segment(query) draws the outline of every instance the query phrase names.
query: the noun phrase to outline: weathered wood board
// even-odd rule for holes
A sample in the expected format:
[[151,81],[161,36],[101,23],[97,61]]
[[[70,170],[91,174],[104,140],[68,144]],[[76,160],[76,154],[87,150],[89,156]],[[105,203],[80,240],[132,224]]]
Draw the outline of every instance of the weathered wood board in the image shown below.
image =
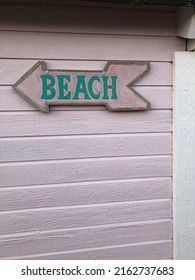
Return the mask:
[[0,202],[1,200],[0,209],[2,211],[9,211],[41,208],[70,206],[90,204],[107,203],[131,201],[163,199],[170,198],[172,194],[172,182],[171,177],[158,177],[156,178],[144,178],[112,180],[108,180],[84,182],[64,183],[60,184],[42,185],[24,186],[14,187],[16,186],[0,188]]
[[172,224],[171,220],[157,220],[155,221],[150,221],[135,223],[129,223],[92,227],[88,228],[70,229],[56,231],[38,232],[6,236],[0,238],[0,243],[1,249],[0,254],[0,258],[4,257],[5,258],[11,256],[30,255],[37,254],[57,252],[69,250],[79,250],[86,249],[86,238],[88,241],[88,248],[93,248],[107,246],[112,246],[116,244],[133,244],[139,242],[149,242],[154,241],[167,240],[172,238]]
[[169,260],[173,258],[173,252],[172,254],[173,248],[171,239],[164,241],[157,241],[133,244],[128,245],[112,246],[106,246],[101,248],[97,248],[86,250],[87,249],[79,250],[75,250],[62,252],[43,254],[36,254],[28,256],[15,257],[14,259],[24,259],[37,260],[41,259],[48,260],[86,260],[90,259],[97,260],[110,260],[112,257],[112,260],[136,260],[134,259],[143,260]]
[[171,156],[163,155],[159,156],[150,156],[110,158],[108,157],[87,159],[59,160],[48,161],[30,162],[2,163],[0,167],[0,176],[1,178],[0,187],[9,186],[18,186],[44,184],[76,182],[98,180],[123,179],[157,177],[167,177],[172,176],[172,163]]
[[[63,36],[59,33],[36,33],[4,31],[0,31],[1,42],[0,57],[3,58],[17,58],[24,59],[28,58],[35,59],[71,59],[78,60],[76,59],[91,60],[133,60],[156,61],[172,61],[172,56],[174,51],[182,51],[185,47],[185,40],[180,38],[155,36],[152,38],[145,36],[106,35],[88,34],[64,34]],[[64,48],[61,46],[67,46]]]
[[98,105],[104,105],[108,110],[116,112],[121,111],[137,111],[150,109],[150,103],[145,99],[132,87],[134,83],[140,79],[150,71],[150,63],[137,61],[108,61],[103,69],[96,71],[57,69],[52,70],[47,68],[47,65],[45,61],[38,61],[35,65],[30,68],[27,72],[14,83],[13,88],[17,93],[29,103],[41,112],[46,113],[50,111],[50,105],[87,105],[91,106]]
[[0,139],[0,144],[2,148],[0,162],[22,161],[64,159],[103,157],[139,156],[151,155],[171,155],[172,151],[172,138],[170,133],[140,133],[138,134],[115,134],[110,135],[106,134],[100,135],[85,135],[65,136],[35,137],[30,137],[27,139],[23,137],[4,138]]
[[[0,113],[0,136],[4,137],[29,136],[69,135],[102,134],[106,134],[148,132],[171,132],[172,128],[172,115],[170,110],[152,110],[154,111],[140,112],[130,112],[132,113],[118,112],[117,114],[104,111],[74,111],[52,112],[49,115],[35,112],[5,112]],[[89,121],[94,118],[94,122]]]
[[155,200],[152,200],[116,203],[96,204],[82,206],[55,207],[36,209],[31,209],[0,212],[0,222],[1,226],[0,231],[0,235],[8,234],[22,233],[33,231],[58,230],[66,228],[85,227],[110,224],[148,220],[170,219],[172,216],[172,203],[171,199],[159,199]]

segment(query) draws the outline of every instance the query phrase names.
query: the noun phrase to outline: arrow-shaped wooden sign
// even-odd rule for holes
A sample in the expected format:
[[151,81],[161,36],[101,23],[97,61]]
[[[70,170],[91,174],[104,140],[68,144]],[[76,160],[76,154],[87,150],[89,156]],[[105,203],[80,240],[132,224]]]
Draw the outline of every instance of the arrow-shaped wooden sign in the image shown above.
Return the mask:
[[49,105],[104,105],[111,111],[147,110],[150,106],[149,102],[139,95],[135,90],[131,88],[132,84],[148,72],[150,67],[149,63],[145,62],[108,62],[103,70],[104,71],[84,71],[62,70],[48,70],[44,61],[39,61],[16,82],[13,87],[19,94],[36,108],[42,112],[49,112]]

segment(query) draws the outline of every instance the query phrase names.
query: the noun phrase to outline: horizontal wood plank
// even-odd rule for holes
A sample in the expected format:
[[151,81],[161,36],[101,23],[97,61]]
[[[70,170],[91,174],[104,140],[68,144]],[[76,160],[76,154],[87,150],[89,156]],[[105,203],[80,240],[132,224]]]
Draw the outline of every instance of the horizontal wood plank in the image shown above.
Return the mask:
[[52,232],[34,232],[22,235],[8,236],[10,235],[0,237],[0,258],[20,256],[25,255],[44,254],[63,251],[84,249],[97,247],[130,244],[141,242],[145,242],[172,239],[172,220],[161,220],[159,221],[154,221],[135,223],[118,224],[98,227],[64,230]]
[[[151,105],[151,109],[171,109],[172,107],[172,91],[171,87],[163,87],[137,86],[136,85],[135,90],[147,100],[149,101]],[[1,100],[0,105],[0,111],[23,111],[36,110],[36,109],[17,94],[16,93],[14,89],[10,86],[0,86],[0,96]],[[50,106],[50,110],[105,110],[107,109],[103,106]]]
[[53,207],[57,207],[79,205],[118,202],[159,199],[170,198],[172,197],[172,182],[171,178],[146,178],[142,179],[122,180],[117,180],[93,182],[84,182],[54,185],[32,186],[26,187],[28,186],[20,187],[0,188],[0,211],[7,211]]
[[160,200],[132,202],[115,203],[94,205],[75,207],[50,208],[15,211],[0,212],[0,234],[7,234],[22,233],[34,231],[53,230],[57,230],[66,228],[92,226],[111,224],[117,223],[145,221],[149,220],[170,219],[172,216],[172,203],[171,199]]
[[155,110],[139,112],[117,112],[113,113],[106,110],[104,111],[66,111],[45,113],[37,112],[26,112],[0,113],[0,137],[23,136],[33,136],[56,135],[68,135],[91,134],[120,133],[153,132],[168,132],[172,131],[172,118],[170,110]]
[[[134,85],[145,86],[168,86],[172,85],[172,63],[168,62],[150,62],[150,71],[138,81],[134,83]],[[38,61],[36,60],[26,60],[0,59],[0,85],[12,85],[26,72]],[[63,69],[72,70],[70,69],[78,70],[99,71],[103,70],[107,62],[107,61],[94,61],[64,60],[63,61],[57,60],[46,60],[46,64],[48,69]]]
[[139,60],[162,61],[172,61],[174,51],[185,51],[185,40],[177,37],[169,37],[155,36],[151,38],[150,36],[133,36],[117,35],[73,34],[63,34],[63,36],[59,33],[43,33],[39,32],[35,33],[8,31],[0,31],[1,43],[0,58],[18,58],[23,59],[27,58],[38,59],[65,59],[108,60]]
[[172,137],[171,133],[161,134],[154,133],[156,134],[136,134],[112,135],[78,136],[51,137],[17,138],[4,138],[0,139],[0,145],[2,150],[0,160],[0,162],[41,160],[64,159],[89,158],[96,157],[105,157],[126,156],[155,155],[172,154]]
[[173,248],[173,244],[172,240],[167,240],[165,241],[160,241],[144,243],[132,245],[128,245],[98,248],[89,250],[85,250],[85,249],[77,251],[77,250],[66,252],[60,252],[44,254],[41,254],[26,256],[11,258],[9,259],[20,259],[41,260],[39,259],[48,260],[98,260],[136,260],[134,259],[141,260],[156,260],[173,259],[173,254],[172,252]]
[[175,20],[176,14],[170,11],[150,10],[142,10],[115,8],[90,7],[54,6],[23,6],[18,7],[18,13],[15,6],[8,6],[4,4],[1,7],[0,30],[32,31],[55,32],[84,33],[115,34],[142,35],[143,34],[147,35],[176,36],[176,27]]
[[0,186],[19,186],[44,184],[77,182],[86,181],[124,179],[138,178],[159,177],[167,177],[172,176],[172,163],[171,156],[144,156],[146,157],[103,158],[88,159],[72,160],[65,160],[32,162],[16,163],[0,163]]

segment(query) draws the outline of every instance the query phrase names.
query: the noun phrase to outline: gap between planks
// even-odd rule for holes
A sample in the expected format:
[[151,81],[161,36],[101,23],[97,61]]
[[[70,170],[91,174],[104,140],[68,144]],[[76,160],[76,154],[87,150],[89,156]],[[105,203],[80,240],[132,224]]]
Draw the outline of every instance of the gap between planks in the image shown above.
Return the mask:
[[138,178],[126,179],[104,180],[86,181],[70,183],[62,183],[50,184],[34,185],[20,186],[0,187],[0,193],[1,191],[10,190],[23,190],[35,188],[44,188],[63,187],[61,188],[72,186],[72,185],[77,186],[88,185],[92,184],[96,184],[100,183],[101,184],[116,183],[135,182],[140,181],[138,182],[153,181],[168,180],[172,180],[172,177],[151,177],[149,178]]
[[[16,111],[18,112],[13,111],[11,112],[0,112],[0,115],[35,115],[38,113],[36,112],[40,113],[39,111],[24,111],[26,112],[20,111]],[[114,112],[116,113],[110,112],[112,114],[124,114],[139,113],[139,111],[133,111],[130,111],[126,112]],[[172,111],[172,109],[161,109],[161,111]],[[48,115],[48,113],[42,113],[40,114],[47,115]],[[106,111],[108,113],[109,113],[108,110],[103,110]],[[154,111],[159,111],[159,109],[158,109]],[[141,112],[143,113],[145,111],[140,111]],[[80,110],[84,112],[86,111]],[[63,111],[66,112],[66,110]],[[57,115],[57,112],[56,113]]]
[[[131,33],[116,33],[108,32],[110,33],[98,32],[94,32],[96,33],[90,32],[84,32],[66,31],[62,32],[58,31],[38,31],[24,30],[23,30],[5,29],[0,29],[0,32],[13,32],[30,33],[36,33],[53,34],[70,35],[93,35],[112,36],[126,36],[133,37],[131,36],[138,37],[152,37],[157,38],[155,37],[163,38],[161,37],[170,38],[175,38],[178,36],[174,35],[168,35],[164,34],[160,35],[156,34],[150,34],[146,35],[140,34],[142,35]],[[156,63],[156,60],[155,61]]]
[[114,136],[126,137],[130,136],[132,137],[141,136],[142,134],[145,136],[158,136],[156,135],[163,136],[168,136],[172,133],[170,132],[150,132],[145,132],[147,133],[142,132],[138,133],[137,132],[135,133],[117,133],[109,134],[111,133],[105,134],[95,134],[91,135],[87,134],[75,135],[49,135],[41,136],[37,135],[33,136],[28,136],[28,140],[27,137],[21,136],[6,137],[0,138],[0,142],[6,140],[15,141],[19,140],[18,141],[22,140],[27,141],[30,139],[34,139],[44,140],[46,137],[48,140],[53,139],[64,139],[91,138],[111,138]]
[[[172,65],[173,61],[171,60],[152,60],[152,58],[150,59],[127,59],[107,59],[107,60],[99,58],[95,58],[95,60],[94,60],[91,58],[82,58],[84,59],[76,58],[77,59],[69,58],[50,58],[34,57],[30,58],[28,57],[24,57],[18,58],[9,56],[0,56],[0,60],[4,60],[25,61],[31,61],[35,62],[34,64],[38,61],[52,61],[50,62],[57,61],[61,62],[63,61],[67,61],[71,62],[71,61],[90,62],[94,62],[92,61],[101,62],[114,61],[114,62],[121,61],[133,61],[131,62],[138,61],[154,63],[171,63]],[[5,84],[1,83],[0,85],[5,86],[11,86],[14,84]],[[86,70],[86,72],[89,71],[96,71],[92,69],[90,70]],[[49,68],[50,71],[56,69],[51,69]],[[173,84],[171,84],[167,86],[171,86]],[[63,69],[58,69],[61,70],[65,70]],[[185,51],[186,49],[182,50]],[[67,71],[69,70],[68,68]],[[151,84],[150,86],[152,86]],[[164,86],[163,84],[162,86]],[[100,70],[101,72],[101,69]]]
[[[12,57],[8,56],[8,57],[3,56],[2,58],[0,55],[0,60],[11,60],[15,61],[19,60],[20,61],[33,61],[35,65],[37,59],[48,61],[64,62],[68,61],[69,62],[95,62],[104,62],[105,64],[111,59],[100,59],[102,58],[95,59],[89,58],[91,59],[81,58],[76,58],[78,59],[70,58],[49,58],[45,59],[26,57],[28,58],[18,57]],[[172,65],[173,61],[172,60],[168,61],[160,60],[144,60],[143,58],[142,62],[148,62],[148,61],[152,63],[165,63],[163,64],[171,63]],[[110,61],[116,61],[114,62],[121,61],[120,59],[119,59],[113,59]],[[133,59],[130,59],[128,60],[133,62],[138,60]],[[7,85],[0,84],[4,86],[10,85],[12,84],[5,84]],[[86,68],[86,71],[93,71],[93,69],[87,70]],[[104,69],[99,69],[96,71],[101,71]],[[56,69],[51,69],[49,68],[50,71]],[[73,69],[68,69],[67,67],[67,71]],[[64,70],[63,68],[59,70]],[[127,59],[123,60],[126,61],[126,60]]]
[[115,161],[119,159],[140,159],[151,158],[149,159],[156,158],[165,158],[169,159],[172,158],[172,154],[163,154],[159,155],[151,155],[133,156],[117,156],[99,157],[88,158],[64,159],[58,159],[52,160],[54,159],[48,160],[27,160],[22,162],[14,161],[8,162],[4,162],[0,163],[0,167],[3,166],[8,166],[17,165],[15,166],[30,165],[36,163],[44,164],[46,163],[50,163],[63,162],[63,163],[68,161],[69,162],[81,162],[83,161],[87,162],[94,161],[95,159],[96,163],[98,161],[103,161],[109,159]]
[[64,159],[55,159],[55,160],[51,158],[52,159],[38,159],[40,160],[35,159],[18,161],[11,160],[13,161],[9,161],[3,160],[5,161],[0,162],[0,167],[5,164],[7,164],[9,165],[21,163],[21,165],[28,163],[32,163],[36,162],[38,163],[45,162],[43,163],[54,161],[58,162],[61,161],[65,162],[66,161],[74,161],[87,160],[85,161],[92,159],[90,160],[95,160],[102,159],[100,160],[115,159],[125,159],[129,158],[129,159],[133,158],[137,158],[155,157],[153,156],[159,157],[163,156],[164,157],[172,157],[172,153],[168,153],[170,154],[165,154],[145,155],[133,156],[135,155],[129,156],[99,156],[87,157],[80,157]]
[[[8,140],[13,138],[14,139],[18,139],[18,140],[22,139],[27,140],[30,138],[37,138],[42,137],[46,138],[51,137],[68,137],[68,136],[72,137],[76,136],[80,137],[85,136],[98,136],[105,135],[103,136],[111,135],[109,136],[125,135],[134,135],[134,132],[129,132],[125,133],[126,132],[118,134],[116,133],[103,133],[95,134],[97,133],[89,134],[68,134],[67,136],[63,134],[53,135],[38,135],[16,136],[2,136],[0,137],[0,141],[5,139],[9,139]],[[140,135],[145,134],[151,133],[149,132],[136,132],[136,134]],[[165,133],[166,134],[171,134],[172,136],[172,131],[163,131],[162,134]],[[153,134],[161,134],[160,132],[150,132]]]
[[28,33],[43,34],[48,34],[67,35],[90,35],[100,37],[100,36],[105,37],[113,36],[126,37],[138,37],[149,38],[147,37],[153,38],[154,36],[154,38],[158,37],[159,38],[163,37],[172,38],[177,38],[177,35],[170,35],[152,34],[140,34],[116,33],[101,33],[87,32],[63,31],[64,32],[56,31],[44,31],[34,30],[36,31],[30,30],[11,30],[4,29],[6,30],[0,29],[0,33],[25,33],[30,34]]
[[[103,111],[107,111],[106,107],[103,105],[78,105],[78,108],[77,105],[50,105],[50,111],[61,111],[59,112],[68,111]],[[38,110],[32,107],[32,109],[13,109],[15,110],[9,109],[4,109],[0,111],[1,112],[5,113],[18,112],[39,112]],[[157,110],[172,110],[172,108],[150,108],[150,111]]]

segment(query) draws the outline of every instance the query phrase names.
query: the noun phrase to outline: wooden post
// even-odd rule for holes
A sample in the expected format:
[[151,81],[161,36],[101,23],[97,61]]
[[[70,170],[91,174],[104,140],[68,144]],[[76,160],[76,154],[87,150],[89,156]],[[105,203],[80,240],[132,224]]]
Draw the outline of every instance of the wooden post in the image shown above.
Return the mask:
[[173,141],[174,153],[174,212],[174,259],[195,259],[195,52],[176,52],[175,55],[174,67],[175,71],[174,76],[174,109],[173,113],[174,129],[174,137]]

